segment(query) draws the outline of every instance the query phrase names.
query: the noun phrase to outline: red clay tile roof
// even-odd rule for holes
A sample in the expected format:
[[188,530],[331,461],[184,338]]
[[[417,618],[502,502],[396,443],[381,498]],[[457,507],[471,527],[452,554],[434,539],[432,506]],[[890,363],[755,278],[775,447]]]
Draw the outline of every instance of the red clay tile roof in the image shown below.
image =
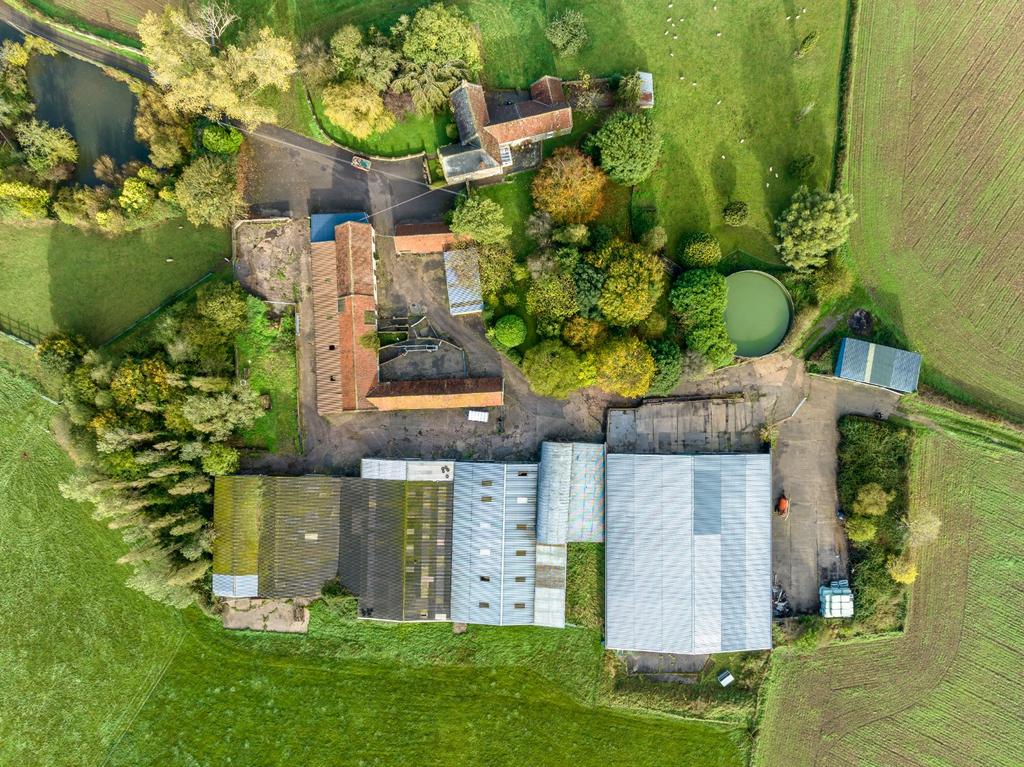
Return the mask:
[[502,123],[485,126],[480,133],[489,135],[499,144],[543,137],[545,134],[572,130],[572,115],[570,107],[566,106]]
[[311,249],[317,401],[318,414],[325,415],[372,407],[365,395],[377,383],[378,367],[376,351],[361,346],[360,339],[367,333],[376,330],[376,307],[373,253],[373,229],[368,223],[348,222],[335,227],[335,242],[312,243]]
[[531,97],[535,100],[545,104],[552,105],[562,103],[566,101],[562,85],[562,79],[548,75],[540,78],[530,86]]
[[484,407],[495,407],[503,405],[503,379],[499,377],[469,378],[379,382],[367,395],[368,401],[382,411]]
[[455,236],[444,223],[425,223],[423,224],[400,224],[396,226],[394,241],[395,250],[400,253],[435,253],[442,252],[450,247],[455,241]]

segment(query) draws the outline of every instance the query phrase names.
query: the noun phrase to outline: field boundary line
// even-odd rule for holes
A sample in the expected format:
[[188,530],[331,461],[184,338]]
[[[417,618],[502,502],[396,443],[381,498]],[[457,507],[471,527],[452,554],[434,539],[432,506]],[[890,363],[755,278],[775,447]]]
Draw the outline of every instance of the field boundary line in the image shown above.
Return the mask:
[[[144,696],[136,707],[129,720],[125,723],[117,737],[110,745],[102,762],[99,762],[99,755],[94,763],[104,767],[108,764],[114,752],[131,726],[138,717],[142,710],[165,675],[167,670],[180,651],[187,633],[179,618],[179,634],[177,644],[159,669]],[[127,706],[122,712],[122,716],[131,709]]]

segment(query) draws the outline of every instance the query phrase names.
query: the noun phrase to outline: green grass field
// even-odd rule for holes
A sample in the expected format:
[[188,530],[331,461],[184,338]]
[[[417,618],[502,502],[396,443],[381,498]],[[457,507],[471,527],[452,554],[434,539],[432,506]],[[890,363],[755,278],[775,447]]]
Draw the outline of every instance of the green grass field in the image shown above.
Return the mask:
[[835,645],[808,655],[782,650],[775,651],[754,764],[767,767],[799,764],[965,766],[1009,767],[1019,765],[1024,743],[1020,714],[1024,707],[1024,691],[1018,681],[1024,659],[1024,592],[1013,586],[1024,580],[1024,527],[1018,510],[1024,493],[1024,455],[1017,446],[1021,434],[991,427],[939,408],[918,408],[918,416],[936,424],[935,430],[918,435],[911,479],[911,508],[930,509],[944,521],[940,539],[922,551],[921,574],[913,588],[905,635],[895,638]]
[[223,259],[230,255],[228,230],[198,229],[186,223],[174,221],[151,229],[112,238],[87,233],[63,224],[48,222],[32,227],[6,226],[0,248],[0,312],[46,333],[59,329],[83,334],[90,343],[97,344],[114,335],[211,270],[223,265]]
[[124,586],[127,569],[112,563],[123,550],[116,533],[91,520],[87,508],[61,499],[56,486],[73,468],[46,429],[54,410],[25,383],[0,371],[0,483],[5,496],[0,518],[0,636],[0,711],[0,764],[172,766],[206,764],[402,765],[492,763],[678,765],[741,767],[749,742],[741,730],[593,705],[600,695],[602,650],[595,631],[472,627],[464,636],[454,636],[449,625],[389,625],[355,621],[344,604],[317,605],[308,637],[229,633],[194,609],[182,612],[162,607]]
[[1019,190],[1024,182],[1024,121],[1021,117],[1018,59],[1024,34],[1019,5],[994,3],[982,7],[925,5],[863,0],[856,53],[848,179],[861,215],[852,232],[851,251],[860,277],[878,309],[925,357],[923,381],[958,397],[994,407],[1019,419],[1024,416],[1024,284],[1021,280],[1021,244],[1024,228]]

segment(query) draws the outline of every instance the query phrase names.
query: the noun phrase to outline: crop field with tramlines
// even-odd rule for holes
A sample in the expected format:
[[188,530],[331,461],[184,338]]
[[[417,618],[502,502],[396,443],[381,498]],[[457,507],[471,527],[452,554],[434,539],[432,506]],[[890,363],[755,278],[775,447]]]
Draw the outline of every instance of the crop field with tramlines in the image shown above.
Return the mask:
[[1021,87],[1021,59],[1024,54],[1024,5],[1017,2],[891,2],[887,0],[863,0],[857,41],[848,178],[861,215],[852,234],[852,252],[861,277],[883,315],[902,328],[911,344],[925,355],[925,381],[1019,416],[1024,414],[1024,201],[1024,91]]
[[100,3],[95,0],[28,0],[28,4],[34,6],[41,11],[60,18],[66,18],[69,14],[90,23],[131,35],[135,34],[137,24],[147,11],[160,12],[165,5],[179,5],[178,0],[104,0]]
[[956,431],[923,433],[917,441],[912,474],[912,508],[929,509],[942,518],[942,535],[922,553],[920,576],[912,588],[911,607],[904,636],[833,646],[809,654],[775,653],[755,763],[761,767],[800,765],[859,766],[958,766],[1019,767],[1024,749],[1024,688],[1020,683],[1020,670],[1024,665],[1024,522],[1019,502],[1024,495],[1024,452],[995,445],[990,434],[962,428],[952,419],[941,427]]

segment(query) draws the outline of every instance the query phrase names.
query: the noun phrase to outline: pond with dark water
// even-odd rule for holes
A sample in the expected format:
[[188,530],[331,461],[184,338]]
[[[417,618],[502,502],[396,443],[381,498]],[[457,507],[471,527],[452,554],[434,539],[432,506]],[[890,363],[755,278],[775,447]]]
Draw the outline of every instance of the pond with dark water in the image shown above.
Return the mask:
[[[133,125],[137,100],[126,84],[109,77],[98,67],[74,57],[61,53],[55,56],[33,56],[28,67],[29,86],[36,106],[35,117],[53,126],[67,128],[79,146],[80,157],[74,180],[82,184],[93,185],[98,183],[92,168],[95,160],[102,155],[109,155],[119,165],[132,160],[147,160],[147,147],[135,139]],[[21,33],[6,24],[0,24],[0,40],[21,40]]]

